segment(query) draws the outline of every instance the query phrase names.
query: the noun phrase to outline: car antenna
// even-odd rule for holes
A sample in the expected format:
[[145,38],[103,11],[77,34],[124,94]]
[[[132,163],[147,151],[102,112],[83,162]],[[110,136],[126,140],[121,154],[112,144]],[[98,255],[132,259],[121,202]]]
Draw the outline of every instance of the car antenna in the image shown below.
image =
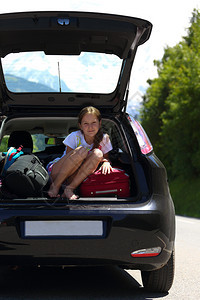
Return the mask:
[[61,94],[61,85],[60,74],[60,70],[59,61],[58,63],[58,70],[59,84],[59,90]]

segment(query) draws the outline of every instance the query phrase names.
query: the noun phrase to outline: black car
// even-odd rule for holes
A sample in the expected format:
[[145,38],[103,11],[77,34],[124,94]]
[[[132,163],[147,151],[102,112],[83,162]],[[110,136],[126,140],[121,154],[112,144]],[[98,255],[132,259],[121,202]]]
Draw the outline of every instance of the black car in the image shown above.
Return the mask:
[[136,269],[141,270],[144,287],[157,292],[167,292],[173,283],[174,269],[175,211],[168,185],[167,176],[165,168],[153,151],[153,147],[139,122],[126,112],[130,74],[137,48],[149,39],[153,25],[147,20],[117,15],[81,12],[29,12],[5,14],[0,15],[0,54],[1,58],[0,81],[1,128],[0,132],[1,146],[0,151],[5,153],[9,144],[9,136],[14,132],[21,133],[25,131],[31,135],[33,152],[40,160],[45,167],[53,158],[62,154],[64,150],[63,140],[71,132],[77,129],[77,115],[84,106],[92,105],[99,109],[102,115],[102,124],[104,132],[108,133],[113,147],[109,157],[113,166],[125,170],[130,179],[130,195],[126,198],[118,197],[114,194],[86,197],[79,196],[77,200],[48,197],[48,183],[43,189],[42,196],[18,197],[3,189],[3,177],[0,205],[0,264],[5,265],[96,265],[116,265],[126,269]]

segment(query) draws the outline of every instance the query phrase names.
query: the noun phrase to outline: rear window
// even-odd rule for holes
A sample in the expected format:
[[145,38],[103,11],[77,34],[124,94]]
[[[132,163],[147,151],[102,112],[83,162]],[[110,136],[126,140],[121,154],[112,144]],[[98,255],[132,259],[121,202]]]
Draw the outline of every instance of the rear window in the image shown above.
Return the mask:
[[[47,148],[51,148],[53,153],[57,153],[56,149],[63,145],[64,148],[63,141],[68,134],[74,131],[78,130],[78,127],[73,126],[78,123],[73,121],[69,120],[64,120],[60,123],[54,123],[50,118],[49,120],[45,119],[43,126],[40,120],[34,119],[35,123],[33,124],[35,132],[37,129],[41,132],[41,129],[44,133],[31,133],[33,144],[33,152],[39,152],[47,150]],[[109,136],[114,150],[121,152],[127,152],[127,148],[118,128],[115,123],[110,121],[106,119],[102,119],[102,126],[103,132],[108,134]],[[8,129],[13,128],[12,132],[13,131],[24,130],[29,131],[28,127],[30,128],[31,124],[27,120],[19,119],[12,120],[8,122]],[[0,143],[0,152],[6,152],[8,149],[8,144],[9,134],[5,134]],[[60,134],[54,133],[54,127],[55,125],[55,130]],[[64,131],[60,132],[59,128],[60,128]],[[23,146],[23,141],[22,143],[20,139],[20,142]],[[65,150],[63,148],[62,152]]]
[[[55,145],[55,138],[49,138],[42,134],[34,134],[33,136],[32,134],[33,146],[33,152],[44,151],[46,147],[53,145]],[[2,140],[0,146],[0,152],[7,152],[8,148],[8,143],[9,135],[5,135]],[[61,143],[63,139],[61,140],[60,138],[61,142],[59,143]]]
[[79,55],[47,55],[43,52],[27,52],[19,53],[10,54],[2,59],[2,64],[5,81],[7,87],[11,92],[20,93],[27,93],[46,92],[51,93],[59,92],[102,93],[106,94],[114,91],[116,87],[119,78],[122,62],[120,58],[112,54],[108,54],[84,52]]

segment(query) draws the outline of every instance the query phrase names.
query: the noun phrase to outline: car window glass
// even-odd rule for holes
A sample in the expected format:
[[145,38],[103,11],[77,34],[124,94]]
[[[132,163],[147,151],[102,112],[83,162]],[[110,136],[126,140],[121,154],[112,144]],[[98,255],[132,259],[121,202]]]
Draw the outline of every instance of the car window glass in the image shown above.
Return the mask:
[[[42,134],[34,134],[32,135],[33,145],[33,152],[35,152],[44,151],[47,145],[46,144],[46,136]],[[9,135],[5,135],[2,140],[1,143],[0,148],[0,152],[6,152],[8,148],[8,143]]]
[[[63,146],[63,141],[66,136],[73,131],[78,130],[78,129],[79,128],[74,126],[74,120],[71,127],[70,125],[70,121],[69,120],[69,125],[67,130],[66,132],[66,128],[63,124],[63,133],[58,135],[57,134],[53,134],[53,132],[44,134],[40,133],[35,133],[30,136],[32,136],[33,144],[33,152],[39,152],[47,150],[47,148],[51,148],[53,153],[55,148],[55,152]],[[114,149],[119,151],[120,152],[127,152],[126,146],[119,129],[114,122],[111,121],[107,119],[103,119],[102,124],[103,132],[108,134],[110,138],[113,148]],[[8,151],[7,150],[7,148],[9,135],[5,135],[2,140],[1,143],[0,148],[0,152]],[[61,152],[63,151],[62,149]]]
[[119,57],[111,54],[85,52],[78,55],[45,55],[45,53],[37,51],[37,52],[12,53],[1,59],[5,81],[8,89],[12,92],[18,93],[33,92],[46,92],[50,93],[57,92],[76,92],[99,93],[110,93],[114,91],[116,87],[119,78],[122,61]]

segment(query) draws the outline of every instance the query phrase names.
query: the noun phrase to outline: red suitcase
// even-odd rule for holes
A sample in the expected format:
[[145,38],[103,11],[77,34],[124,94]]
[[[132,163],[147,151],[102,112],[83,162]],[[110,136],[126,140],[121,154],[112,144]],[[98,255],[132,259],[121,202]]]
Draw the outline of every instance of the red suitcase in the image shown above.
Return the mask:
[[107,175],[102,174],[101,171],[97,171],[94,173],[90,175],[84,180],[80,186],[80,196],[85,197],[90,197],[94,196],[99,197],[107,195],[114,195],[120,197],[120,198],[129,197],[130,195],[129,179],[129,175],[125,173],[125,171],[120,169],[114,168],[113,167],[113,171],[109,174],[105,174]]

